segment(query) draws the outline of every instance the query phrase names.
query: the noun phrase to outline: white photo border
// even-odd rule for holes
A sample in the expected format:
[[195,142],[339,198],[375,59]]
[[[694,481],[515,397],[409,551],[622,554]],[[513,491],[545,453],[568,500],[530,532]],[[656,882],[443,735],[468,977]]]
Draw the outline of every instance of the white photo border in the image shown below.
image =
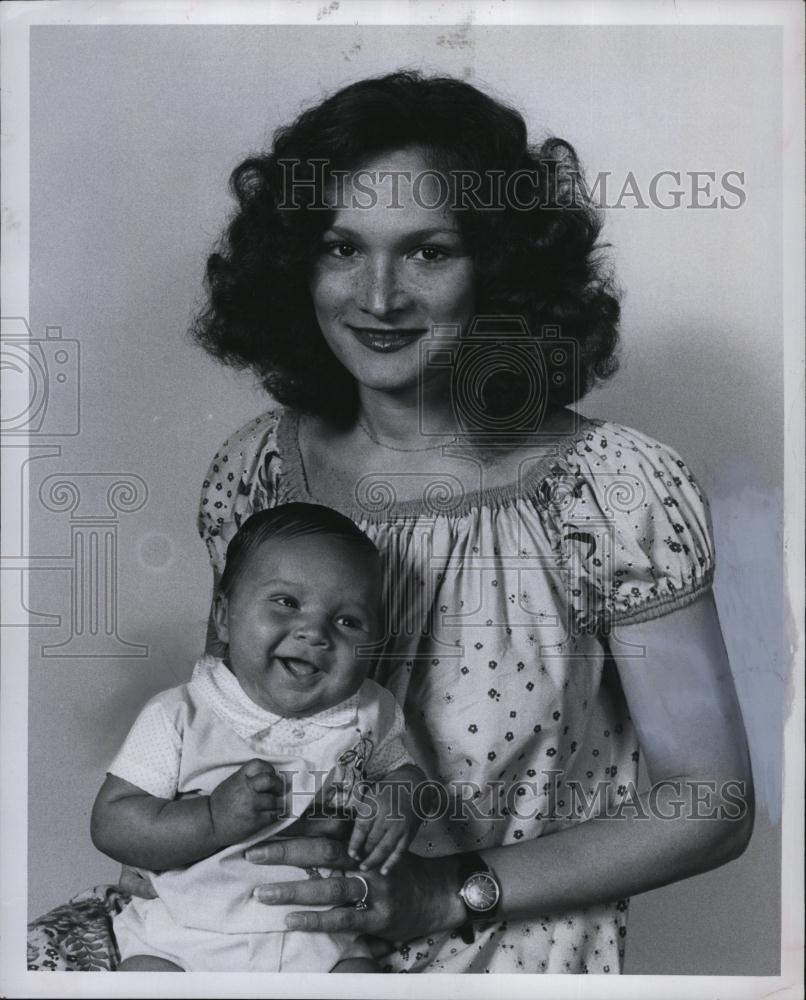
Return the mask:
[[[783,121],[786,144],[783,156],[785,202],[783,206],[786,448],[784,557],[790,628],[791,701],[785,727],[781,975],[765,977],[627,976],[603,977],[510,975],[494,986],[516,997],[542,993],[553,998],[587,996],[606,998],[681,997],[802,997],[803,927],[804,632],[802,627],[804,526],[803,319],[803,17],[799,0],[757,0],[630,2],[536,2],[438,2],[397,0],[374,3],[346,0],[329,4],[312,0],[141,2],[133,0],[103,4],[67,0],[41,3],[8,2],[2,8],[2,314],[28,316],[28,31],[35,24],[176,24],[180,25],[265,24],[513,24],[776,25],[783,28],[785,71]],[[27,892],[26,821],[27,671],[17,665],[27,663],[27,629],[0,629],[3,662],[1,743],[3,778],[0,794],[2,825],[0,992],[7,996],[248,997],[269,995],[338,997],[354,995],[350,976],[282,974],[275,985],[265,974],[161,975],[131,974],[120,980],[88,973],[28,972],[25,968],[24,912]],[[491,985],[482,976],[430,975],[424,982],[397,975],[374,979],[370,992],[387,997],[487,997]],[[21,486],[3,475],[3,513],[11,509],[10,496]]]

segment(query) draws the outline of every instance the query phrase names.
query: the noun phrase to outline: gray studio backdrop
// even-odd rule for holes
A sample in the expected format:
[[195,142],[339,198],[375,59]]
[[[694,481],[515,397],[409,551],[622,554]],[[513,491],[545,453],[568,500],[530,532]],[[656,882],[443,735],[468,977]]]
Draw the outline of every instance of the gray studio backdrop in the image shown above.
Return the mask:
[[[311,100],[361,76],[412,66],[460,75],[522,108],[535,135],[550,131],[573,141],[590,173],[610,173],[614,202],[632,171],[640,192],[608,211],[606,231],[624,290],[624,368],[613,383],[584,401],[583,411],[636,427],[676,447],[698,473],[712,501],[718,554],[716,593],[748,728],[759,795],[757,831],[745,856],[725,869],[634,899],[628,943],[627,972],[773,974],[778,968],[779,937],[781,730],[787,700],[781,563],[782,459],[781,201],[780,36],[777,28],[659,27],[71,27],[33,27],[31,35],[31,234],[30,323],[51,376],[49,405],[29,461],[32,572],[29,738],[29,913],[33,917],[93,884],[115,880],[118,867],[93,849],[88,832],[90,807],[107,763],[145,699],[159,689],[186,680],[203,643],[211,576],[194,524],[199,486],[209,459],[224,436],[268,405],[249,379],[219,368],[189,343],[185,330],[200,297],[203,260],[231,207],[225,184],[233,166]],[[640,206],[653,175],[679,170],[685,196],[677,209]],[[731,170],[744,171],[742,207],[695,208],[724,193],[720,179]],[[711,194],[692,196],[690,171],[713,171],[718,179]]]

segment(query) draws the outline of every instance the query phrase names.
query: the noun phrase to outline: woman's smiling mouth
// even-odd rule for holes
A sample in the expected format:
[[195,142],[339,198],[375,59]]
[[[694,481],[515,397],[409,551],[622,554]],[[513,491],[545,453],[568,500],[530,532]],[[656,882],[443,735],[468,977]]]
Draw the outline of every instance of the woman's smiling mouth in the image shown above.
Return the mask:
[[373,351],[381,353],[390,353],[403,349],[421,337],[427,332],[425,328],[414,328],[387,330],[378,328],[364,327],[358,327],[347,324],[358,341],[364,346]]

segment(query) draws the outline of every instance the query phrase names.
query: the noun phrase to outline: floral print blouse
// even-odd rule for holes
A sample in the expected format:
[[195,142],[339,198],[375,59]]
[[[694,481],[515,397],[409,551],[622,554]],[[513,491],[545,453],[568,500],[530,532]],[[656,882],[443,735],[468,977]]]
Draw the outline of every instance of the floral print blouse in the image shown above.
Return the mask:
[[[374,676],[404,705],[410,748],[427,775],[444,786],[444,795],[412,847],[416,853],[434,857],[543,837],[591,817],[628,808],[635,795],[639,749],[612,658],[630,655],[631,648],[620,642],[618,625],[653,619],[691,603],[711,586],[714,563],[707,503],[690,471],[673,450],[636,431],[609,422],[583,419],[577,432],[535,452],[516,485],[467,491],[452,476],[411,478],[396,489],[390,476],[360,481],[353,508],[344,509],[375,543],[385,559],[387,631]],[[386,970],[404,972],[475,972],[617,973],[621,970],[625,944],[627,899],[582,910],[545,914],[526,921],[495,921],[476,928],[475,942],[466,946],[456,931],[409,942],[383,959]],[[226,440],[215,456],[203,484],[198,526],[216,570],[222,570],[228,540],[251,512],[293,500],[312,501],[298,442],[299,414],[279,407],[256,418]]]

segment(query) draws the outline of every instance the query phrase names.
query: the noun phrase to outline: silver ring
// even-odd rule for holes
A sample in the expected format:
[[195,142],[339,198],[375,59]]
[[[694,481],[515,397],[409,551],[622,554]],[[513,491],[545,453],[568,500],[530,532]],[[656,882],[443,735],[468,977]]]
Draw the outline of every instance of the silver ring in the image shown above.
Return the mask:
[[346,877],[358,880],[363,884],[364,892],[363,897],[354,903],[354,908],[358,910],[365,910],[369,907],[367,901],[369,894],[369,886],[365,878],[358,874],[350,874]]

